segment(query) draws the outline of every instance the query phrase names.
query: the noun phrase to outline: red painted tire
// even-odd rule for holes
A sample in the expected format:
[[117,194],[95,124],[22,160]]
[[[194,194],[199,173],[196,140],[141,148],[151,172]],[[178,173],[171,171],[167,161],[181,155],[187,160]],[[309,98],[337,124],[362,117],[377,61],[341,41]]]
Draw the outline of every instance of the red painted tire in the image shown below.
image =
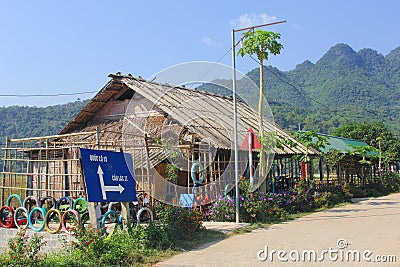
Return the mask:
[[0,226],[4,228],[10,228],[15,227],[14,218],[14,211],[11,207],[7,206],[2,206],[0,209]]

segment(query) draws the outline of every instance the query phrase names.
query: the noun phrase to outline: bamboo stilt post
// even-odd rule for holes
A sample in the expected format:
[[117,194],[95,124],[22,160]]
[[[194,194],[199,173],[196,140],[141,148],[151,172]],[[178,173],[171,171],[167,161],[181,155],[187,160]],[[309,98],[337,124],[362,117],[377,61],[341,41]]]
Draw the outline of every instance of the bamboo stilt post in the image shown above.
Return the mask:
[[[1,187],[2,185],[1,198],[1,202],[3,206],[5,203],[5,191],[4,187],[5,185],[6,175],[3,173],[2,178]],[[5,172],[7,167],[8,161],[8,151],[7,148],[4,152],[4,156],[5,160],[3,164],[3,172],[4,172]],[[6,137],[6,140],[5,147],[8,148],[8,137]]]
[[190,160],[191,148],[190,146],[187,150],[187,194],[190,194]]

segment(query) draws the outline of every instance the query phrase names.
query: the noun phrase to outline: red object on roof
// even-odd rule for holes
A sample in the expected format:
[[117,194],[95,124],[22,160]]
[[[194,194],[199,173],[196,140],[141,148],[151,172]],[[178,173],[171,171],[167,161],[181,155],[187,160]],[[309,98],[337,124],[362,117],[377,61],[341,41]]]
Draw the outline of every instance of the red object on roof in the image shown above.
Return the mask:
[[258,139],[257,135],[254,132],[252,128],[250,128],[247,133],[245,139],[242,144],[240,148],[240,150],[249,150],[249,139],[250,133],[252,136],[252,149],[261,149],[262,146]]

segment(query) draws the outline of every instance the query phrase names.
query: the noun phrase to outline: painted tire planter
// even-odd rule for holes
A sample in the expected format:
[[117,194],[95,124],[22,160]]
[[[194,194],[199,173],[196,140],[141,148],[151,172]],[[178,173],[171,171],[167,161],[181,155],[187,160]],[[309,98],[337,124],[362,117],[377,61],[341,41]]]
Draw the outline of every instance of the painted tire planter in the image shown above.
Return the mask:
[[118,213],[114,210],[108,210],[102,217],[100,226],[103,227],[105,226],[106,221],[109,216],[110,218],[110,222],[113,223],[118,223],[118,219],[114,219],[114,218],[118,218]]
[[0,226],[4,228],[10,228],[15,227],[14,218],[14,210],[10,207],[6,205],[7,206],[2,206],[0,209]]
[[195,188],[199,187],[200,189],[200,184],[195,184],[193,188],[192,189],[192,193],[194,197],[194,201],[195,201],[197,205],[201,205],[207,203],[209,201],[209,197],[205,194],[204,190],[204,186],[201,190],[200,195],[199,193],[196,197],[195,190]]
[[192,193],[194,196],[195,192],[194,191],[196,190],[194,189],[200,186],[199,184],[194,184],[194,186],[192,188]]
[[[114,210],[108,210],[103,216],[101,220],[100,227],[101,227],[104,234],[107,234],[107,238],[105,239],[109,239],[118,225],[119,217],[118,218],[118,213]],[[107,229],[108,228],[106,225],[107,218],[109,218],[111,223],[114,223],[114,228],[108,234]],[[117,218],[116,221],[115,221],[111,218]]]
[[[111,222],[117,222],[118,220],[118,214],[116,213],[118,212],[114,213],[110,213],[109,215]],[[112,209],[113,205],[115,205],[119,203],[117,202],[110,202],[108,205],[108,210],[106,211],[115,211],[117,210]],[[115,215],[115,214],[117,214],[117,215]]]
[[87,211],[85,212],[80,216],[81,218],[81,225],[84,225],[90,221],[89,212]]
[[[54,197],[50,196],[47,196],[39,199],[38,207],[43,208],[46,210],[51,208],[54,207],[55,207],[56,201]],[[51,206],[47,205],[44,208],[44,205],[50,200],[51,202]]]
[[14,215],[14,220],[15,226],[19,229],[26,229],[28,225],[28,218],[29,214],[28,210],[24,207],[19,207],[15,210]]
[[[40,207],[35,207],[29,214],[28,218],[28,222],[29,226],[33,231],[38,232],[42,231],[44,228],[44,220],[46,216],[46,210]],[[39,227],[35,227],[34,223],[35,224],[39,224]],[[35,220],[35,222],[32,221]]]
[[[62,226],[62,215],[60,210],[52,208],[46,214],[44,222],[44,225],[47,231],[52,234],[58,233],[61,230]],[[55,222],[55,226],[51,225]]]
[[200,195],[195,198],[195,202],[199,205],[204,205],[208,203],[210,201],[208,195],[202,194]]
[[230,186],[230,184],[226,184],[225,188],[224,189],[224,197],[227,197],[229,192],[229,190],[228,190]]
[[[71,234],[73,230],[75,230],[77,226],[81,224],[81,217],[79,213],[75,210],[67,210],[62,216],[62,229],[65,233],[70,234]],[[72,228],[69,224],[70,222],[74,222],[75,223],[70,225],[72,225]],[[74,218],[76,219],[71,219],[71,217]]]
[[142,207],[138,212],[136,218],[137,216],[137,225],[140,225],[140,220],[141,214],[145,211],[149,212],[150,216],[150,220],[152,223],[153,219],[153,215],[152,211],[148,208],[146,207]]
[[32,210],[34,206],[39,206],[39,204],[38,199],[34,196],[28,196],[24,199],[23,203],[23,207],[29,211],[31,211]]
[[[69,209],[72,209],[73,205],[73,203],[70,197],[66,196],[64,196],[62,197],[56,201],[55,205],[55,209],[63,211],[65,211]],[[68,207],[65,205],[62,204],[67,203],[69,204],[69,207]]]
[[[194,183],[197,184],[203,183],[204,179],[204,167],[200,162],[196,162],[192,165],[191,170],[191,178]],[[199,167],[201,171],[201,175],[199,180],[196,179],[196,167]]]
[[[275,186],[274,182],[270,179],[268,179],[266,183],[267,188],[267,192],[270,193],[270,192],[274,193],[275,191]],[[269,185],[271,185],[271,190],[269,189]]]
[[6,206],[12,207],[11,206],[10,204],[12,199],[15,198],[19,201],[19,206],[23,206],[23,201],[21,197],[17,194],[13,194],[9,196],[6,201]]
[[88,203],[86,199],[84,198],[78,198],[73,202],[72,209],[77,211],[80,214],[82,214],[86,212],[88,208]]

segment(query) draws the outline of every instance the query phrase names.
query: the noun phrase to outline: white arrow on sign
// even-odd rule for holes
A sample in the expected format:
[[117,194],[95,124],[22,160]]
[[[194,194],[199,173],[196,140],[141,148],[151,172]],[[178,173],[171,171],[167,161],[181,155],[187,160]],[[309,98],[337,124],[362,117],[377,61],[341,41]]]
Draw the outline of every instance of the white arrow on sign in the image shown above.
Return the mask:
[[120,192],[120,194],[124,191],[124,187],[120,184],[117,185],[119,186],[108,186],[104,185],[104,180],[103,175],[104,173],[100,165],[98,167],[97,174],[98,172],[101,187],[102,195],[103,199],[106,200],[106,191]]

